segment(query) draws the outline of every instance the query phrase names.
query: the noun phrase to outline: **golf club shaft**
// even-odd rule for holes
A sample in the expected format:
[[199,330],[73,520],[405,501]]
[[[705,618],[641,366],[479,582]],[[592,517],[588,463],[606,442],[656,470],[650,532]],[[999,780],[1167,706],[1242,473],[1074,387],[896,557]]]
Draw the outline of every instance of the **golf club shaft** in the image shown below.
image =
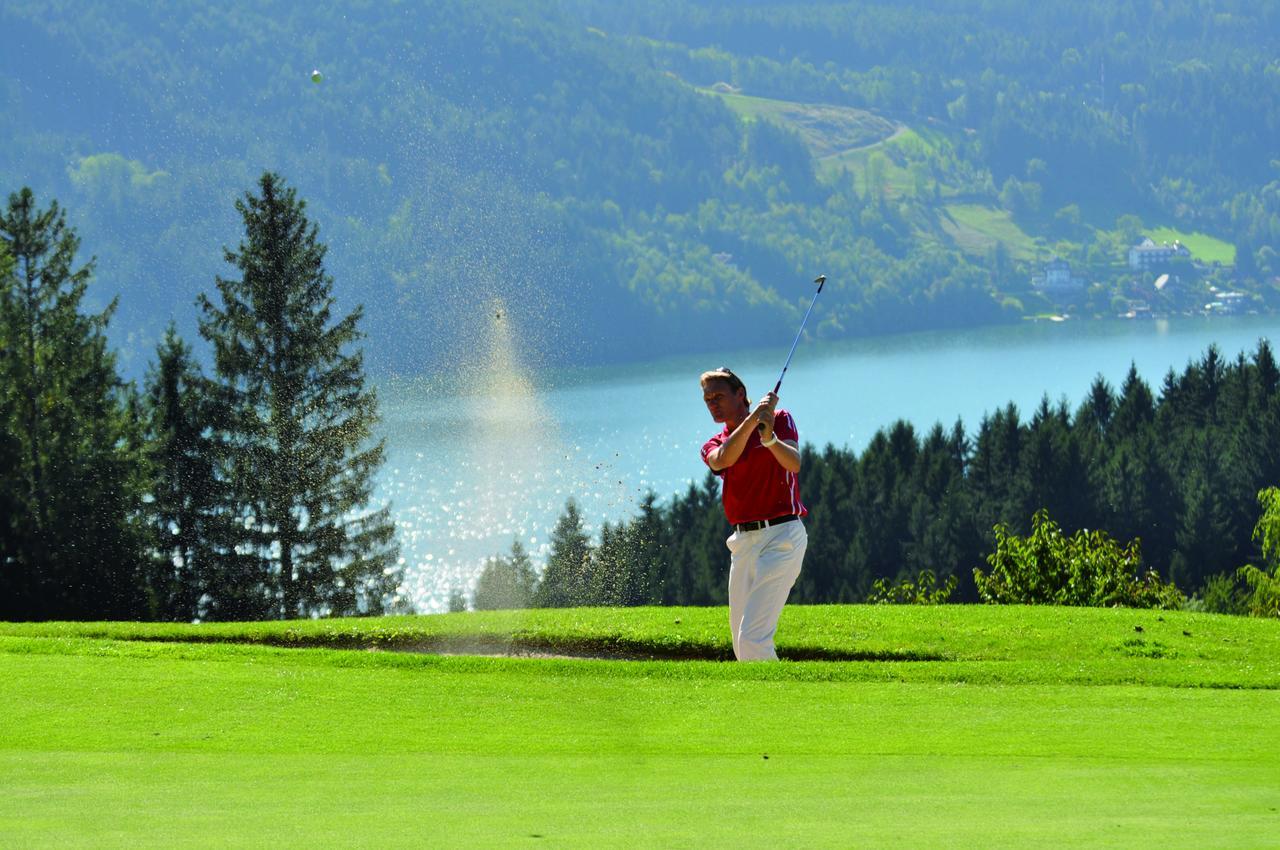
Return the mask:
[[775,395],[779,392],[782,382],[802,335],[805,326],[823,286],[825,285],[825,277],[822,277],[819,286],[803,319],[798,332],[784,364],[782,371],[773,391]]

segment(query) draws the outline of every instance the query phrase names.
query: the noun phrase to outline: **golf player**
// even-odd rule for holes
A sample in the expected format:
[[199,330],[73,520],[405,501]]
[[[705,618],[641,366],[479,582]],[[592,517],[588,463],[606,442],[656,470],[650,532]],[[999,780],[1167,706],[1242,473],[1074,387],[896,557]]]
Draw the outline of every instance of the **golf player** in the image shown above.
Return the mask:
[[722,478],[722,501],[732,532],[726,541],[731,557],[728,590],[731,634],[735,657],[739,660],[776,660],[774,637],[780,613],[799,574],[807,545],[807,534],[801,519],[808,513],[800,498],[798,475],[801,463],[796,425],[787,410],[774,410],[779,397],[769,392],[752,408],[741,380],[730,369],[722,367],[700,375],[704,402],[714,421],[725,427],[703,445],[700,455],[711,470]]

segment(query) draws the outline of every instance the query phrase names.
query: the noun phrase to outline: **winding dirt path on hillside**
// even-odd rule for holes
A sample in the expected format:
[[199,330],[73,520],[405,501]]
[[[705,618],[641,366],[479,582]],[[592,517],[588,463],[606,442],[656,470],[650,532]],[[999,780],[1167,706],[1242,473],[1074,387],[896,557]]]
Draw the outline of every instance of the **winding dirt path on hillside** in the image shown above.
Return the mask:
[[899,138],[909,130],[908,126],[900,122],[894,122],[894,132],[885,138],[866,144],[846,148],[839,151],[816,158],[819,163],[846,155],[850,153],[872,149],[878,146],[885,145]]

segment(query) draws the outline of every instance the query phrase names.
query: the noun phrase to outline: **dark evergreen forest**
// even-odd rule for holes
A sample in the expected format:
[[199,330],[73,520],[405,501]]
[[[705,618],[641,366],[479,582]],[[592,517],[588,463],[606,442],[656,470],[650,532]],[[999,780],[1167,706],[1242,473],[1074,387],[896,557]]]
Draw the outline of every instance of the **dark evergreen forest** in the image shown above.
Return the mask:
[[[1100,379],[1076,408],[1044,399],[1029,415],[1010,405],[985,418],[972,433],[958,423],[921,433],[902,420],[876,434],[864,451],[803,446],[802,494],[808,510],[809,550],[791,601],[805,603],[864,602],[878,580],[915,582],[928,571],[939,584],[955,576],[954,601],[978,601],[973,572],[993,550],[997,523],[1023,536],[1031,530],[1033,514],[1042,509],[1069,534],[1082,529],[1101,530],[1121,542],[1138,541],[1143,564],[1190,596],[1203,596],[1207,584],[1216,579],[1234,585],[1237,568],[1261,560],[1253,531],[1259,519],[1259,491],[1280,481],[1280,370],[1269,342],[1261,341],[1252,357],[1228,361],[1213,347],[1180,374],[1170,371],[1156,391],[1132,369],[1119,389]],[[553,548],[543,582],[556,585],[532,595],[533,604],[724,605],[728,555],[723,542],[729,531],[720,501],[718,478],[708,473],[703,483],[663,504],[650,497],[636,519],[604,528],[598,546],[586,539],[576,507],[571,503],[552,534]]]

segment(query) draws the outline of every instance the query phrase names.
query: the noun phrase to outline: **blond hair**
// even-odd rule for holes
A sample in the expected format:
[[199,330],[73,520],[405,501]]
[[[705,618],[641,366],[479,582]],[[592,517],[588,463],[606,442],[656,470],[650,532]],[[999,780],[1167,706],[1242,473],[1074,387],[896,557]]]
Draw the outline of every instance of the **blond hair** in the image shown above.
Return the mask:
[[[726,381],[733,393],[742,388],[745,398],[746,392],[745,384],[730,368],[722,366],[715,369],[703,372],[700,376],[700,384],[704,389],[709,381],[719,380]],[[749,406],[751,402],[747,397],[746,402]]]

